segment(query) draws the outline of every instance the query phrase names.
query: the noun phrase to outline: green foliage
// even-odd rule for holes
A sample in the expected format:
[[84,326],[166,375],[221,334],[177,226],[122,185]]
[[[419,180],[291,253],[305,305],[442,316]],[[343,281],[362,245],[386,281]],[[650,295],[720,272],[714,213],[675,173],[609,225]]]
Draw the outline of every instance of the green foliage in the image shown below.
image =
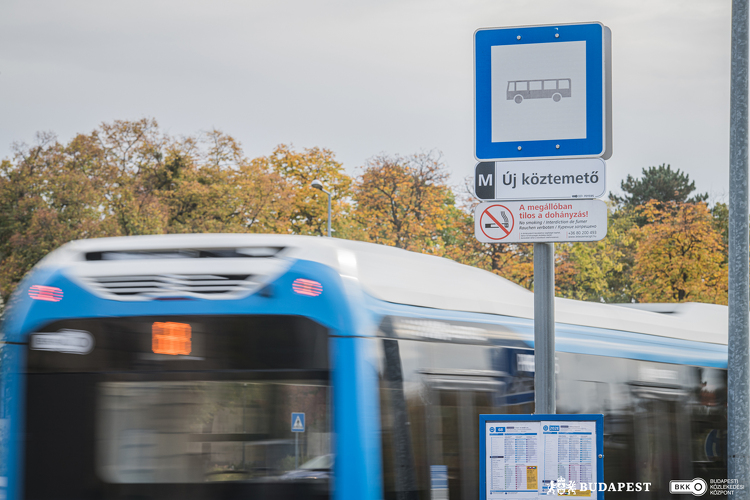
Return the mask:
[[556,291],[558,296],[574,299],[600,302],[617,303],[630,302],[636,298],[632,289],[631,278],[637,239],[631,230],[634,226],[632,215],[627,211],[613,211],[611,206],[608,222],[608,234],[602,241],[587,243],[580,242],[556,244]]
[[558,244],[556,282],[558,295],[569,298],[605,302],[670,302],[693,301],[717,303],[727,303],[727,238],[728,206],[719,202],[709,211],[706,206],[707,194],[691,195],[696,189],[686,173],[672,171],[669,164],[643,169],[643,177],[636,179],[629,175],[621,185],[626,197],[610,196],[611,200],[608,234],[601,242]]
[[610,195],[610,199],[617,204],[631,209],[645,204],[651,200],[662,202],[694,203],[706,201],[708,197],[708,193],[698,194],[689,198],[690,194],[696,189],[694,181],[690,181],[688,174],[682,172],[678,169],[674,172],[669,165],[663,164],[657,167],[642,168],[642,177],[638,179],[634,178],[630,175],[621,183],[621,188],[626,194],[622,197],[615,195]]
[[727,204],[718,202],[711,209],[711,213],[713,220],[713,229],[721,235],[722,243],[722,247],[724,248],[725,262],[728,262],[728,251],[729,245],[728,241],[729,233],[728,225],[729,219],[729,208]]

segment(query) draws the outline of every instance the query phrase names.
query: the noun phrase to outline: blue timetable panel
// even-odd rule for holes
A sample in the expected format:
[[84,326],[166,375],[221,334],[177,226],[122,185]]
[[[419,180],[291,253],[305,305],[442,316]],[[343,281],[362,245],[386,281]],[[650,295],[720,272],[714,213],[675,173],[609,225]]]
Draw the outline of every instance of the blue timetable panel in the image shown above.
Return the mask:
[[482,435],[480,446],[480,456],[482,480],[480,498],[488,500],[495,499],[548,499],[550,495],[574,496],[599,500],[604,494],[597,491],[596,485],[602,480],[603,470],[602,450],[603,420],[602,415],[482,415],[479,422]]

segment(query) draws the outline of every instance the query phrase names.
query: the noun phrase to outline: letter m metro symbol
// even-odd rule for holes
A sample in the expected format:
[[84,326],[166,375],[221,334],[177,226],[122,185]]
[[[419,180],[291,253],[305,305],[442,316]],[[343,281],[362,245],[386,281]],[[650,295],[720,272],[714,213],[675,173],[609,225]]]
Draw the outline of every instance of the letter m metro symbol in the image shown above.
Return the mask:
[[496,195],[495,185],[496,181],[495,162],[479,162],[475,168],[475,193],[478,198],[484,200],[490,200],[495,199]]

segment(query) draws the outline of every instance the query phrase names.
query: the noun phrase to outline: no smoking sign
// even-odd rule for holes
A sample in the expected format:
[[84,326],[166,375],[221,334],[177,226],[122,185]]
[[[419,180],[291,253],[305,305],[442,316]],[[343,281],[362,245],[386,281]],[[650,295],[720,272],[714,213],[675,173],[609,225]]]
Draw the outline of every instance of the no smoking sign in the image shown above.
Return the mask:
[[602,200],[549,200],[535,201],[531,200],[519,202],[488,202],[479,204],[475,210],[475,237],[482,243],[528,243],[582,241],[599,241],[607,235],[607,206]]
[[500,241],[508,237],[513,231],[515,224],[515,219],[510,209],[504,205],[500,204],[492,204],[484,209],[481,214],[479,220],[481,233],[492,241]]

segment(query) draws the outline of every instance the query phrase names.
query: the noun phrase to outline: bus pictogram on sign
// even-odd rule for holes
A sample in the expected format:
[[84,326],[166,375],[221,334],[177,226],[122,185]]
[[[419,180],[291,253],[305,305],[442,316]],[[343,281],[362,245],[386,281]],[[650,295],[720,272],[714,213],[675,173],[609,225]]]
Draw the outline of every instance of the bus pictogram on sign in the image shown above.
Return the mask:
[[506,206],[499,204],[495,204],[486,208],[482,213],[480,217],[480,228],[483,234],[489,239],[498,241],[503,239],[510,235],[513,230],[515,224],[513,213]]

